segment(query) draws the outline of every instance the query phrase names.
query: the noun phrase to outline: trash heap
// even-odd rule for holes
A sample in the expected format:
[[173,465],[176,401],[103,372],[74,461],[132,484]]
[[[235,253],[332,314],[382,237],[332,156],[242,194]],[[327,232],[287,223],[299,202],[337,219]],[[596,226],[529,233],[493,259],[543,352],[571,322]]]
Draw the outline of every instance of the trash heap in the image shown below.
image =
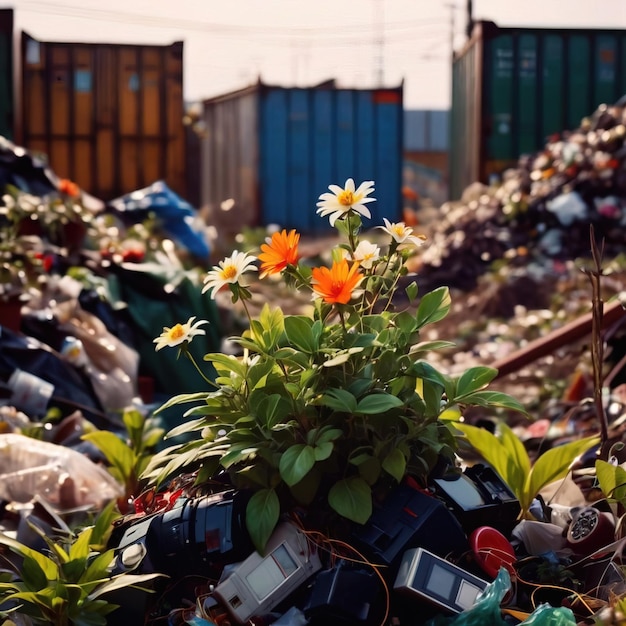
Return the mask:
[[[457,467],[439,466],[424,486],[408,479],[390,486],[365,524],[326,520],[325,511],[295,510],[274,529],[263,555],[255,551],[243,519],[250,493],[232,488],[224,474],[202,477],[202,467],[149,489],[139,479],[168,426],[167,415],[154,418],[154,409],[169,395],[195,391],[195,373],[173,355],[154,356],[154,337],[162,327],[197,316],[212,320],[206,336],[211,351],[222,348],[220,313],[200,293],[198,276],[208,249],[193,227],[191,208],[160,183],[105,205],[82,195],[21,149],[0,142],[0,170],[17,206],[46,207],[58,198],[64,207],[74,207],[85,230],[79,246],[46,233],[27,234],[18,255],[24,269],[16,275],[22,306],[18,328],[0,327],[0,477],[0,551],[7,564],[0,570],[0,587],[13,584],[23,594],[0,606],[0,614],[23,626],[55,622],[35,617],[34,605],[74,603],[71,624],[267,625],[428,626],[618,624],[626,612],[626,581],[622,569],[622,515],[626,506],[623,459],[616,456],[602,466],[598,482],[589,477],[597,449],[593,434],[593,420],[579,421],[590,429],[572,433],[547,450],[544,436],[519,440],[511,430],[499,442],[488,438],[495,421],[464,429],[469,444],[460,448]],[[418,269],[427,292],[429,281],[468,289],[497,258],[557,260],[588,249],[590,222],[617,251],[620,226],[624,227],[623,108],[613,107],[599,110],[576,131],[550,141],[543,152],[506,175],[500,187],[470,187],[461,203],[447,205]],[[626,395],[610,395],[610,418],[616,430],[626,419]],[[93,540],[71,541],[73,529],[95,521]],[[106,550],[107,562],[92,568],[95,550]],[[577,460],[578,480],[571,480],[569,457]],[[100,584],[112,580],[105,596]],[[16,257],[5,256],[8,269]],[[111,515],[112,503],[122,515]]]
[[476,286],[478,277],[487,271],[495,261],[506,258],[512,263],[528,264],[532,262],[548,265],[556,261],[589,256],[590,224],[595,228],[596,237],[604,239],[606,256],[611,257],[623,251],[623,230],[626,225],[626,104],[602,105],[590,116],[582,120],[579,128],[551,136],[541,152],[519,158],[518,167],[504,172],[501,180],[489,186],[477,183],[466,188],[460,201],[445,204],[430,223],[429,244],[422,257],[419,272],[425,288],[446,285],[468,291]]

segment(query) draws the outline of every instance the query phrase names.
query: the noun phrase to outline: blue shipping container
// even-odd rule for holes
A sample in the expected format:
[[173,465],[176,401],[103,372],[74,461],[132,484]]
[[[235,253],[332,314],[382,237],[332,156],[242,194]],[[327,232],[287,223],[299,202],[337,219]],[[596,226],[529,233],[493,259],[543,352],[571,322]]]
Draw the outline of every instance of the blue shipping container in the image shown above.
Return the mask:
[[[364,220],[365,229],[381,224],[383,216],[396,222],[401,217],[401,191],[403,128],[402,88],[365,90],[335,88],[333,84],[310,88],[288,88],[258,84],[250,88],[204,101],[205,136],[203,142],[201,170],[202,186],[202,204],[209,208],[210,218],[219,230],[238,232],[245,226],[265,226],[272,224],[306,233],[322,232],[329,229],[328,220],[321,220],[315,211],[317,198],[332,184],[342,185],[351,176],[357,184],[365,180],[375,180],[377,202],[371,205],[372,221]],[[221,211],[220,206],[233,207],[229,212]]]

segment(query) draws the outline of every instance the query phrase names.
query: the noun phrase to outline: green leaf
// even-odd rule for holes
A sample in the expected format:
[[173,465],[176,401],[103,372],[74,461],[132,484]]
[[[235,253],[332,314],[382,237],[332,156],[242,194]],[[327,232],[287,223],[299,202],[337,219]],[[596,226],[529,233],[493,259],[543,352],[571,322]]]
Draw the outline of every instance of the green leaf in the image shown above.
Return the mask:
[[527,415],[528,413],[526,409],[521,403],[511,396],[505,393],[485,390],[486,391],[478,391],[467,395],[462,398],[463,404],[480,406],[488,408],[495,407],[517,411],[523,414]]
[[459,378],[457,382],[457,398],[451,398],[451,402],[457,400],[469,394],[480,390],[487,386],[495,377],[498,373],[496,369],[482,366],[468,368]]
[[394,478],[398,483],[402,481],[406,471],[406,459],[403,453],[398,448],[394,448],[384,459],[382,463],[382,468]]
[[626,470],[622,467],[618,465],[617,466],[602,460],[597,460],[595,464],[596,476],[602,493],[608,498],[614,499],[623,503],[626,498]]
[[304,316],[290,315],[285,318],[285,333],[290,343],[305,353],[311,354],[316,353],[319,347],[315,336],[312,329],[312,320]]
[[527,450],[519,438],[506,423],[502,422],[498,425],[498,431],[499,439],[502,444],[509,452],[511,458],[516,467],[519,468],[519,475],[518,480],[528,476],[531,470],[531,462]]
[[258,404],[255,410],[255,414],[261,418],[259,422],[264,423],[266,428],[270,429],[283,420],[288,416],[290,408],[289,404],[283,397],[278,394],[273,394],[265,397]]
[[457,345],[453,342],[441,340],[435,340],[431,341],[420,342],[411,346],[409,353],[411,356],[428,351],[433,351],[441,349],[453,348]]
[[48,580],[44,571],[39,563],[33,558],[29,556],[25,556],[22,562],[21,571],[21,577],[28,589],[32,591],[38,591],[48,586]]
[[126,409],[123,413],[123,421],[128,431],[140,430],[143,428],[144,422],[144,418],[140,411],[136,409]]
[[95,545],[99,547],[106,543],[113,529],[112,525],[115,519],[119,518],[120,514],[116,509],[116,502],[113,500],[106,505],[100,512],[97,517],[94,525],[92,528],[92,533],[91,537],[92,545]]
[[52,581],[58,579],[59,571],[57,564],[51,559],[37,551],[25,545],[3,533],[0,533],[0,545],[5,545],[14,552],[24,557],[29,557],[35,560],[40,566],[48,580]]
[[386,393],[377,393],[365,397],[359,401],[355,412],[357,413],[370,415],[381,414],[393,409],[403,406],[403,401],[396,397]]
[[580,455],[599,443],[600,437],[592,436],[573,441],[551,448],[540,455],[533,466],[527,481],[527,502],[522,505],[524,510],[530,506],[532,500],[542,488],[566,476],[572,465]]
[[330,426],[325,426],[320,429],[315,438],[314,441],[318,445],[325,442],[333,441],[337,439],[343,435],[343,431],[338,428],[334,428]]
[[418,292],[418,287],[417,282],[413,281],[405,288],[405,292],[408,299],[410,303],[414,301],[417,296]]
[[129,587],[143,589],[150,591],[151,589],[143,586],[143,584],[157,578],[165,576],[159,573],[151,574],[145,574],[137,575],[124,573],[124,574],[116,575],[106,582],[100,585],[92,592],[88,596],[90,600],[97,598],[117,590]]
[[105,456],[110,464],[118,469],[122,477],[126,478],[131,475],[135,462],[135,455],[132,449],[115,434],[109,431],[95,431],[95,432],[84,434],[81,438],[94,444]]
[[451,304],[451,299],[448,287],[440,287],[424,295],[421,299],[416,313],[417,325],[419,329],[426,325],[440,320],[446,317],[449,312]]
[[96,582],[110,577],[110,566],[115,554],[114,550],[108,550],[98,555],[93,561],[91,561],[77,582],[80,584],[84,584]]
[[323,366],[328,368],[337,366],[342,364],[348,362],[351,356],[358,353],[363,351],[363,347],[354,347],[344,350],[338,351],[336,356],[323,362]]
[[154,415],[156,415],[161,412],[173,406],[184,403],[200,401],[205,399],[207,395],[206,392],[197,392],[195,393],[175,395],[155,410]]
[[332,486],[328,495],[328,500],[332,509],[342,516],[350,520],[360,524],[365,524],[371,516],[372,510],[372,501],[371,490],[368,484],[361,477],[351,477],[339,481]]
[[416,330],[417,324],[415,317],[408,312],[405,311],[398,314],[397,315],[394,320],[397,327],[401,329],[402,331],[408,335],[412,334]]
[[90,545],[92,534],[92,528],[88,527],[81,531],[76,540],[71,545],[69,551],[69,559],[71,560],[85,558],[89,557],[90,549]]
[[381,464],[378,458],[368,454],[361,454],[351,459],[350,463],[358,467],[359,475],[370,485],[374,485],[380,476],[381,470]]
[[282,454],[279,464],[279,471],[281,476],[287,485],[292,486],[304,478],[314,465],[316,461],[314,448],[304,444],[296,444],[291,446]]
[[246,511],[246,525],[251,538],[255,547],[260,554],[264,554],[266,544],[278,522],[280,513],[280,505],[278,497],[276,493],[273,489],[263,489],[254,493],[247,504]]
[[336,411],[343,412],[351,414],[355,412],[357,408],[357,400],[349,391],[342,389],[331,388],[321,397],[320,404]]
[[204,417],[194,420],[187,421],[183,423],[179,424],[168,431],[167,436],[168,439],[175,438],[188,433],[199,429],[207,424],[207,419]]
[[325,460],[330,457],[334,448],[334,443],[330,442],[321,442],[314,446],[314,453],[316,461],[321,461]]
[[503,479],[519,499],[523,498],[524,485],[526,480],[526,476],[515,462],[511,452],[500,441],[497,437],[485,429],[459,422],[453,425],[463,433],[469,442]]

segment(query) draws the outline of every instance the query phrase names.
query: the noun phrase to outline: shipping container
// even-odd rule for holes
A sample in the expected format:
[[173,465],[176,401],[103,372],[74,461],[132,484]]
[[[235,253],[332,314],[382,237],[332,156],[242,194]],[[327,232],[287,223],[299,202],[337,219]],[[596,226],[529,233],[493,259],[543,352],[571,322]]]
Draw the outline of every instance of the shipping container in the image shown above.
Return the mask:
[[14,120],[14,106],[13,55],[13,13],[12,9],[0,9],[0,136],[13,140]]
[[203,106],[204,132],[202,151],[202,202],[215,226],[225,232],[240,232],[243,226],[265,226],[272,224],[306,233],[320,232],[329,228],[328,220],[319,218],[315,211],[317,198],[332,184],[343,184],[350,176],[357,182],[375,180],[377,202],[372,205],[372,220],[364,223],[365,228],[382,224],[382,216],[396,221],[401,214],[403,121],[403,87],[365,90],[336,88],[332,82],[312,88],[294,88],[265,85],[260,82],[248,88],[207,100]]
[[107,200],[149,185],[157,180],[164,180],[172,190],[185,197],[185,140],[183,92],[183,42],[177,42],[170,45],[143,45],[41,42],[23,32],[21,41],[22,115],[21,145],[30,150],[46,154],[52,169],[60,176],[72,179],[91,194]]
[[520,156],[541,150],[550,135],[579,127],[583,118],[594,112],[599,105],[615,103],[626,91],[626,30],[595,29],[501,28],[490,22],[476,22],[469,42],[454,56],[452,73],[451,147],[450,162],[450,192],[453,199],[459,198],[464,188],[475,181],[487,183],[492,175],[516,164]]

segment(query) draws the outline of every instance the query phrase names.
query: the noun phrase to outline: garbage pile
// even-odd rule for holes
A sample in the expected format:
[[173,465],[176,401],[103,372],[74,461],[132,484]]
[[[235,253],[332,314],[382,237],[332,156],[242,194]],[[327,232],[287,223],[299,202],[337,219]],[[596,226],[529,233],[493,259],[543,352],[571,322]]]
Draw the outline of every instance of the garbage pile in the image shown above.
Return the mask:
[[[521,442],[508,466],[518,463],[526,491],[523,499],[496,468],[467,449],[459,450],[458,466],[437,468],[426,485],[406,480],[380,495],[365,525],[326,517],[326,511],[295,509],[275,528],[263,553],[255,550],[243,519],[250,493],[233,488],[224,475],[182,474],[157,487],[144,489],[137,477],[149,466],[150,453],[161,443],[168,415],[154,419],[153,410],[171,395],[195,391],[195,371],[175,354],[154,356],[155,329],[198,316],[208,320],[205,352],[221,350],[220,315],[200,293],[197,267],[180,261],[207,256],[208,248],[193,225],[193,209],[160,183],[108,204],[83,201],[87,197],[35,160],[24,163],[20,148],[0,142],[6,164],[7,207],[49,214],[51,205],[58,207],[55,228],[28,234],[12,230],[3,241],[3,261],[20,290],[21,317],[16,327],[0,324],[0,556],[0,591],[13,584],[17,595],[0,606],[0,616],[26,625],[55,622],[45,613],[69,604],[72,624],[316,625],[329,623],[348,626],[533,625],[571,626],[596,621],[616,624],[626,588],[622,567],[623,468],[616,457],[605,471],[603,496],[585,481],[596,447],[576,447],[581,480],[543,484],[541,477],[527,485]],[[520,169],[497,189],[468,192],[465,205],[446,208],[448,225],[434,236],[433,247],[442,253],[440,266],[425,255],[421,276],[461,287],[475,281],[491,261],[535,241],[545,256],[559,257],[546,243],[554,240],[549,231],[569,232],[591,219],[605,235],[624,220],[620,199],[619,213],[589,206],[591,180],[597,185],[594,198],[625,197],[617,166],[607,178],[588,168],[592,133],[619,128],[613,108],[614,126],[594,115],[583,144],[572,138],[552,142],[528,167],[525,184]],[[611,397],[612,424],[625,422],[626,398]],[[74,245],[60,227],[73,220],[82,226],[80,243]],[[564,442],[549,467],[563,465],[568,442],[575,446],[580,431]],[[73,537],[72,527],[93,522],[93,535]],[[5,210],[0,219],[10,230],[15,214]],[[571,142],[579,148],[562,172],[563,155],[574,151]],[[576,193],[586,205],[562,203]],[[541,445],[527,440],[528,449],[539,456]],[[111,503],[122,515],[109,519]]]
[[610,257],[623,251],[623,230],[626,223],[626,105],[619,103],[611,106],[602,105],[575,129],[550,136],[543,150],[536,154],[520,157],[517,168],[504,172],[502,180],[489,186],[476,183],[466,189],[460,201],[445,204],[430,225],[429,244],[422,257],[419,272],[425,289],[444,284],[468,291],[476,286],[478,277],[488,270],[495,261],[506,258],[512,263],[528,264],[533,261],[548,265],[555,261],[590,256],[590,225],[594,226],[596,237],[604,240],[606,255]]

